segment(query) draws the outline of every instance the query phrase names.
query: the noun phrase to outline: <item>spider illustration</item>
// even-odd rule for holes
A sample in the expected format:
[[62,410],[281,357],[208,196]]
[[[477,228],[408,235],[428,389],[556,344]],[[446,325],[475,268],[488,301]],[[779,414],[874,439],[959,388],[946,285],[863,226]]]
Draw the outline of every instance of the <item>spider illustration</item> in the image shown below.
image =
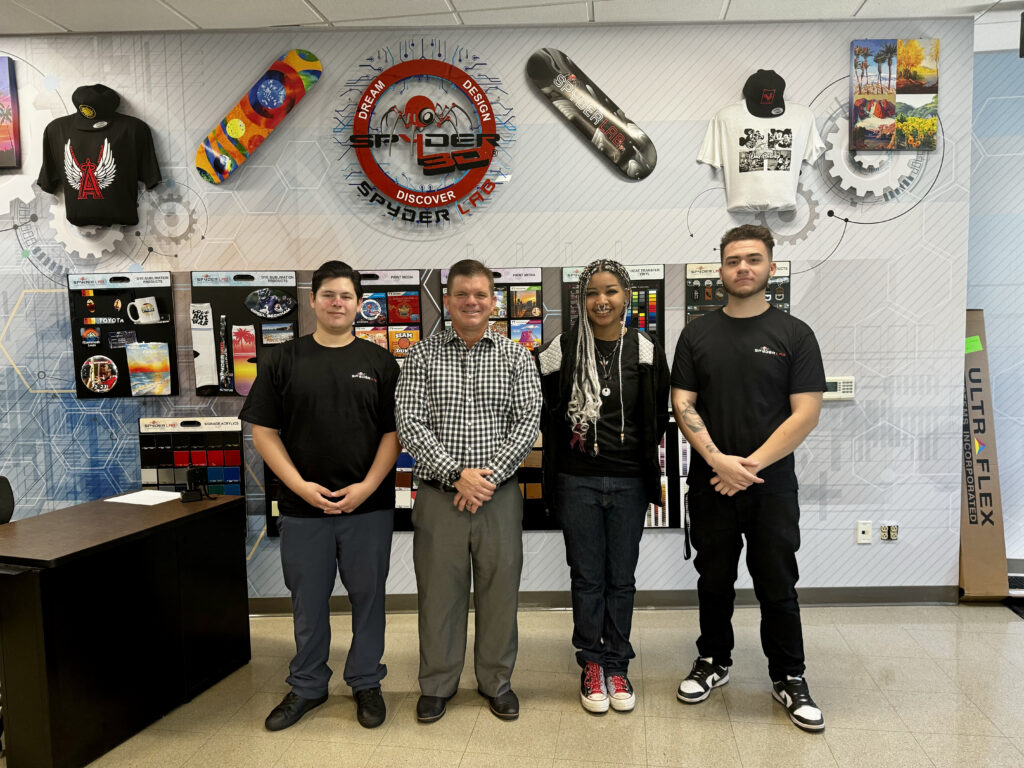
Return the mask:
[[[448,123],[457,134],[459,130],[458,118],[460,113],[471,126],[472,122],[467,112],[454,102],[447,106],[442,105],[423,95],[414,95],[406,103],[403,111],[393,104],[380,118],[379,129],[382,134],[389,134],[401,124],[406,130],[411,129],[415,132],[433,127],[440,127]],[[392,148],[389,142],[389,154]]]

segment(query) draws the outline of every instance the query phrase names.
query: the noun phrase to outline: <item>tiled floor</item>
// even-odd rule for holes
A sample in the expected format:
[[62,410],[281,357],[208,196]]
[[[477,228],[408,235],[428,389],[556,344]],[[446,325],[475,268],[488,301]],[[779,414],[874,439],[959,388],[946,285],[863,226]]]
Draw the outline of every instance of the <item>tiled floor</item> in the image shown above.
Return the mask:
[[461,766],[465,768],[567,767],[600,764],[619,766],[786,766],[880,768],[891,766],[1024,767],[1024,621],[1003,606],[960,606],[807,608],[803,611],[809,687],[826,716],[827,732],[815,736],[798,731],[772,701],[759,643],[757,610],[739,609],[735,618],[737,646],[731,682],[698,706],[677,703],[674,689],[692,661],[697,627],[696,611],[638,611],[632,633],[638,656],[630,670],[639,701],[634,713],[592,716],[580,708],[577,691],[579,677],[570,646],[571,615],[565,612],[523,612],[520,617],[520,652],[513,683],[522,703],[522,716],[511,724],[494,719],[477,693],[471,662],[445,718],[425,726],[415,722],[417,644],[415,615],[389,616],[384,690],[389,712],[385,725],[369,731],[356,724],[354,703],[340,675],[348,641],[348,616],[333,617],[332,666],[337,670],[329,701],[291,729],[268,734],[261,722],[287,690],[283,680],[293,647],[290,618],[255,618],[251,621],[253,661],[246,667],[92,764],[104,767],[287,768],[381,766]]

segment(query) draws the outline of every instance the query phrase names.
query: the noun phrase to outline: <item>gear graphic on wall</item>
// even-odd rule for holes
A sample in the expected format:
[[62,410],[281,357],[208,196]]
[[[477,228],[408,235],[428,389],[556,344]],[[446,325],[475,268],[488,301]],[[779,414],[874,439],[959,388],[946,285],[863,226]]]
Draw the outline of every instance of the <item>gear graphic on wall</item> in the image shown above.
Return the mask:
[[54,237],[64,248],[67,254],[73,258],[88,259],[98,259],[113,252],[125,235],[124,231],[119,227],[77,227],[68,222],[61,208],[48,223],[49,228],[53,231]]
[[174,245],[189,241],[195,232],[198,220],[195,209],[186,203],[177,186],[171,190],[166,190],[144,201],[147,239],[161,245]]
[[815,229],[818,216],[818,205],[808,190],[801,187],[797,190],[796,207],[789,211],[779,211],[757,212],[756,218],[760,224],[771,230],[777,243],[782,244],[791,244],[804,240]]
[[877,168],[869,163],[881,162],[878,158],[869,157],[858,163],[849,150],[849,121],[845,118],[838,118],[835,122],[834,127],[826,136],[825,160],[828,165],[828,175],[835,179],[840,187],[860,197],[873,196],[882,196],[898,187],[901,177],[909,175],[912,171],[911,164],[912,156],[905,153],[897,152],[883,153],[889,156]]

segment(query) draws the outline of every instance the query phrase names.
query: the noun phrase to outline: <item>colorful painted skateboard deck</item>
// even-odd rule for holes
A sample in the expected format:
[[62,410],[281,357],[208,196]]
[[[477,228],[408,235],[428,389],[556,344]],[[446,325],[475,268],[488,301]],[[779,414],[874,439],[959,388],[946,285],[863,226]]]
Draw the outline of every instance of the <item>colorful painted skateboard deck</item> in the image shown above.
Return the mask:
[[542,48],[530,56],[526,67],[528,76],[533,83],[552,103],[568,122],[620,172],[629,179],[637,180],[645,178],[653,171],[657,161],[657,153],[652,141],[635,123],[628,119],[613,101],[587,77],[564,52],[552,48]]
[[238,169],[312,87],[322,75],[322,63],[315,55],[307,51],[295,49],[280,57],[249,90],[198,147],[195,161],[198,172],[208,182],[218,184]]

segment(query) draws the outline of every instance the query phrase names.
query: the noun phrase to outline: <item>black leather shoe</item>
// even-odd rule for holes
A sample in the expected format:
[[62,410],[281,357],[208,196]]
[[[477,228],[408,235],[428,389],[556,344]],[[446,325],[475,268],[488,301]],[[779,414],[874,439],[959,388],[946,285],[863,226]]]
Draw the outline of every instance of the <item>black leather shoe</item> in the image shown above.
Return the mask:
[[510,689],[506,692],[494,697],[490,697],[479,690],[480,694],[489,700],[491,712],[499,718],[507,720],[514,720],[518,718],[519,714],[519,701],[517,695]]
[[357,704],[357,720],[364,728],[374,728],[382,724],[386,717],[386,706],[381,693],[381,688],[378,686],[373,688],[354,691],[353,695]]
[[295,724],[309,711],[327,701],[328,695],[313,699],[304,699],[293,692],[289,692],[278,706],[274,708],[265,720],[265,726],[267,730],[274,731],[282,730]]
[[418,700],[416,709],[417,715],[417,720],[421,722],[433,722],[438,720],[443,717],[446,711],[446,703],[451,697],[441,697],[437,696],[421,695]]

